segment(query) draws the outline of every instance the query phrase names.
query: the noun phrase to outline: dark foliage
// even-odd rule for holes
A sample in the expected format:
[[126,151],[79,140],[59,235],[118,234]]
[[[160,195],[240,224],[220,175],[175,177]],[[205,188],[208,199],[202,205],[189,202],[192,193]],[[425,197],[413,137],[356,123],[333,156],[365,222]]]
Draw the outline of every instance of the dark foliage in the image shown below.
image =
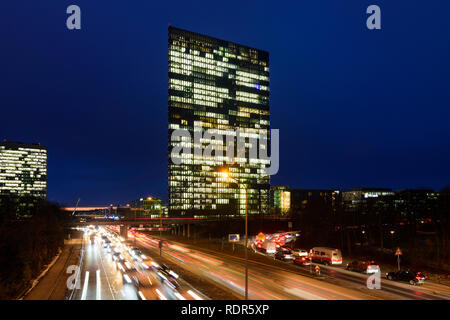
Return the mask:
[[60,209],[58,205],[39,199],[34,199],[4,197],[0,198],[0,299],[15,299],[18,294],[29,286],[31,280],[36,278],[47,264],[52,260],[64,244],[64,223],[66,216]]

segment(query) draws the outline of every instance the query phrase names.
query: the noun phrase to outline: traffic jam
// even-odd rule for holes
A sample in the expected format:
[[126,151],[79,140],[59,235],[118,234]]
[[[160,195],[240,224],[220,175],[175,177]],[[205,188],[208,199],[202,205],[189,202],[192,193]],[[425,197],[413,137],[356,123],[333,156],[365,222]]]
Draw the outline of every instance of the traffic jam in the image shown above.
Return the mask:
[[89,245],[96,245],[100,246],[106,255],[110,257],[116,268],[122,274],[122,287],[132,288],[136,291],[138,299],[145,300],[204,300],[193,290],[187,290],[180,285],[179,275],[172,270],[165,264],[159,264],[141,251],[141,249],[129,244],[120,237],[113,229],[89,226],[85,231],[89,239]]
[[[314,247],[309,250],[294,247],[295,239],[299,236],[299,232],[294,231],[292,232],[282,232],[271,234],[266,234],[260,233],[256,236],[251,245],[254,251],[275,259],[302,267],[308,267],[316,273],[320,274],[320,268],[319,264],[327,266],[339,267],[348,271],[367,274],[381,273],[380,265],[373,259],[368,258],[364,259],[354,260],[344,265],[341,251],[337,248],[321,247]],[[412,285],[419,285],[424,284],[426,278],[423,273],[410,270],[400,270],[398,271],[385,273],[384,277],[389,280],[408,283]]]

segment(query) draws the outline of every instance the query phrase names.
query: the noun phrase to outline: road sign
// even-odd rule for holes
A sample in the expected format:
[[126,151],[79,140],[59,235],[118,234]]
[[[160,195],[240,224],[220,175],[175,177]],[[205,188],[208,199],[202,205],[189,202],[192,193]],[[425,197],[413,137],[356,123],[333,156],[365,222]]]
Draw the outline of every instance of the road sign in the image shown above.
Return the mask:
[[398,256],[402,255],[402,250],[401,252],[400,248],[397,248],[396,252],[395,253],[396,256]]
[[265,236],[261,231],[257,236],[258,240],[264,241],[265,240]]
[[240,235],[238,234],[229,234],[228,237],[228,241],[231,242],[238,242],[240,239]]

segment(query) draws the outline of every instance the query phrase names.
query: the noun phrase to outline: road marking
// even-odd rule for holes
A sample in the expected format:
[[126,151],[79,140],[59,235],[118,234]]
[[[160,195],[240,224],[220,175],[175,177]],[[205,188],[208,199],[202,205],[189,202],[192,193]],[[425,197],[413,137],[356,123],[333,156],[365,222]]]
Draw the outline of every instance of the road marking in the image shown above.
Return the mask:
[[108,285],[109,288],[112,296],[113,300],[116,300],[113,289],[112,288],[110,283],[109,278],[104,265],[102,256],[102,252],[100,252],[99,256],[103,271],[105,275]]
[[176,292],[173,294],[180,300],[186,300],[180,293]]
[[100,270],[99,268],[96,272],[97,287],[96,288],[96,300],[101,300],[101,285],[100,274]]
[[81,300],[86,300],[87,291],[89,278],[89,271],[86,271],[85,278],[84,286],[83,287]]
[[203,299],[191,290],[188,290],[187,293],[192,296],[195,300],[203,300]]
[[147,300],[141,291],[138,291],[138,293],[142,300]]
[[159,296],[161,300],[167,300],[167,298],[158,290],[160,289],[157,289],[155,290],[158,295]]

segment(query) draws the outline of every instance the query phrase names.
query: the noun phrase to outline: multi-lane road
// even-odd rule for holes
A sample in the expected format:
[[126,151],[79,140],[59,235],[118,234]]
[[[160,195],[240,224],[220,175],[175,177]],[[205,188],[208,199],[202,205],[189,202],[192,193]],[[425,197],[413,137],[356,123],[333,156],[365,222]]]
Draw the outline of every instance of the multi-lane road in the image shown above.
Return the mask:
[[[348,299],[352,300],[409,299],[425,300],[450,299],[450,287],[443,285],[435,284],[428,282],[422,286],[415,286],[381,279],[381,289],[369,289],[366,284],[368,275],[348,271],[343,268],[321,266],[321,277],[317,278],[308,275],[309,267],[287,268],[269,263],[249,260],[249,299],[315,299],[319,300],[328,299],[335,300]],[[245,259],[206,249],[201,249],[172,241],[164,246],[163,257],[171,264],[176,265],[203,279],[207,279],[210,283],[229,291],[231,295],[241,298],[244,296],[244,273]],[[147,249],[150,255],[159,255],[158,239],[136,232],[128,236],[133,239],[134,235],[137,244],[143,248]]]
[[[74,285],[66,291],[66,299],[79,300],[144,300],[159,299],[194,300],[244,298],[244,276],[245,260],[241,257],[203,248],[200,248],[174,241],[166,241],[160,258],[159,239],[139,232],[129,231],[127,242],[120,238],[114,227],[106,228],[91,228],[85,228],[81,241],[82,247],[78,265],[69,265],[74,259],[64,258],[55,270],[50,270],[49,275],[27,296],[32,299],[47,299],[47,295],[42,294],[51,288],[52,292],[61,292],[61,299],[67,286]],[[300,299],[315,300],[396,300],[402,299],[431,300],[450,299],[450,287],[428,281],[423,286],[417,286],[381,279],[381,289],[369,289],[366,284],[368,275],[347,271],[341,266],[321,266],[321,273],[319,277],[311,275],[309,267],[294,266],[290,263],[276,263],[267,256],[260,259],[248,261],[249,271],[249,299],[268,300],[296,300]],[[169,270],[161,270],[162,262],[168,266]],[[178,274],[169,274],[170,269],[175,269]],[[49,284],[53,278],[60,279],[53,284]]]
[[[95,229],[88,228],[84,234],[83,241],[83,246],[78,273],[73,272],[73,277],[69,279],[68,283],[73,285],[75,289],[71,291],[68,298],[74,300],[146,300],[155,299],[164,300],[168,299],[189,300],[202,300],[207,298],[182,279],[176,279],[177,288],[165,281],[162,274],[155,267],[161,267],[150,258],[144,255],[135,255],[132,247],[120,241],[118,236],[101,228]],[[113,259],[115,251],[122,261]],[[108,246],[105,242],[106,239],[112,242]]]

